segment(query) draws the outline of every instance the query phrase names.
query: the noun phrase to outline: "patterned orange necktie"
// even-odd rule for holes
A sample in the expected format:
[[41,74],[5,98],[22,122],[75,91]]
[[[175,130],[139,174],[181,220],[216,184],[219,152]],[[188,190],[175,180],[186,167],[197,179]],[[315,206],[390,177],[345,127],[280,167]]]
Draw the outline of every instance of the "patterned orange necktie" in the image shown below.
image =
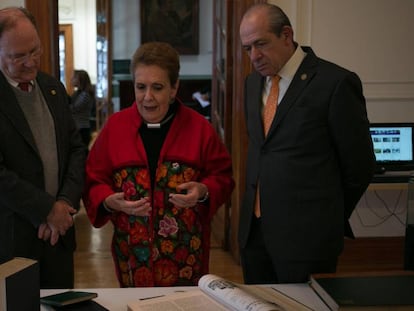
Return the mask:
[[[266,136],[268,132],[275,115],[277,108],[278,102],[279,88],[279,84],[280,76],[276,75],[272,78],[272,83],[270,91],[264,108],[263,115],[264,134]],[[258,183],[257,187],[255,203],[254,209],[254,213],[257,218],[259,218],[261,214],[260,210],[260,206],[259,183]]]
[[279,92],[279,84],[280,76],[276,75],[272,77],[272,82],[270,91],[264,109],[263,114],[263,118],[264,132],[265,136],[266,136],[268,132],[275,115],[277,109]]

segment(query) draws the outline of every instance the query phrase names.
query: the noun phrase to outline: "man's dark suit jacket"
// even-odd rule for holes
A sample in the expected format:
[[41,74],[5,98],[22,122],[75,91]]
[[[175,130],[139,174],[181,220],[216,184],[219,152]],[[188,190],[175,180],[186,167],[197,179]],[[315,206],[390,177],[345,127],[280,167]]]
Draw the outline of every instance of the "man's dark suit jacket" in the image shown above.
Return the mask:
[[[22,256],[37,259],[37,251],[40,241],[37,237],[38,226],[45,221],[56,199],[44,191],[44,184],[43,165],[35,144],[29,125],[17,101],[15,94],[3,74],[0,71],[0,263],[14,256]],[[39,73],[36,80],[47,103],[54,121],[55,125],[59,166],[59,181],[58,198],[62,198],[72,203],[75,208],[79,207],[84,178],[85,149],[82,142],[68,106],[68,97],[65,89],[59,81],[43,73]],[[64,236],[59,238],[59,242],[69,249],[75,250],[75,236],[73,226]]]
[[245,246],[249,235],[250,225],[253,213],[257,182],[260,181],[261,215],[262,228],[265,242],[274,259],[283,260],[317,260],[332,259],[339,255],[343,248],[344,228],[350,229],[348,219],[357,203],[371,181],[374,170],[374,157],[372,143],[369,132],[369,123],[360,80],[356,74],[316,57],[311,48],[303,47],[307,55],[298,69],[287,91],[277,109],[275,119],[266,138],[264,138],[261,111],[264,77],[255,72],[248,76],[245,83],[245,111],[249,141],[247,162],[246,191],[240,215],[239,234],[239,242],[241,249]]

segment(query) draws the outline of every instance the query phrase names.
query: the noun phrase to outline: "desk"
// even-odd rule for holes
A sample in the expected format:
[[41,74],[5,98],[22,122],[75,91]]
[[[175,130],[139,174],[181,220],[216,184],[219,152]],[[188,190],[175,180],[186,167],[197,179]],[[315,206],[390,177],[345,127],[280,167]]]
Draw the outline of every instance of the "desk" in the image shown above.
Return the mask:
[[[96,292],[99,296],[94,300],[111,311],[127,311],[127,304],[130,302],[136,301],[141,298],[151,297],[159,295],[166,295],[175,291],[192,290],[196,289],[198,287],[154,287],[150,288],[105,288],[83,289],[74,289],[81,291]],[[301,302],[314,310],[321,311],[329,311],[329,309],[319,298],[307,284],[279,284],[275,285],[265,285],[270,286]],[[41,290],[40,294],[41,297],[65,291],[66,290]],[[41,307],[41,311],[47,311],[52,309],[43,305]]]
[[382,174],[375,174],[373,178],[372,183],[408,183],[409,180],[411,176],[414,172],[412,171],[389,171],[391,172],[386,172]]

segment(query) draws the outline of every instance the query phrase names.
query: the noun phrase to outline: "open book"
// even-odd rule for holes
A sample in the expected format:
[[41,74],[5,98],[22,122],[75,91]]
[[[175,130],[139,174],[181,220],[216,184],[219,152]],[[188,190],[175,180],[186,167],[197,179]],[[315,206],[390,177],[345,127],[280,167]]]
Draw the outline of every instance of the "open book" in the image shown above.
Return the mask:
[[146,298],[128,304],[128,311],[160,310],[167,311],[183,310],[206,311],[212,310],[255,311],[309,311],[311,309],[290,297],[272,288],[263,286],[237,284],[211,274],[207,274],[200,278],[197,289],[181,292],[176,292],[168,295],[150,298]]

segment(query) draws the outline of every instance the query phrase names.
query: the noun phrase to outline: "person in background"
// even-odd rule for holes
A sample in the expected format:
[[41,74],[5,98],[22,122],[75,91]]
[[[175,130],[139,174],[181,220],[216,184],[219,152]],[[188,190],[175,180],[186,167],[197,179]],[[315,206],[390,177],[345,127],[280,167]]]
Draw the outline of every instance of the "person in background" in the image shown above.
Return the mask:
[[242,45],[255,69],[245,80],[245,114],[249,141],[248,150],[245,194],[241,210],[238,236],[245,283],[287,283],[306,282],[311,273],[330,273],[336,271],[337,259],[343,248],[345,235],[353,236],[348,220],[357,203],[371,181],[374,171],[375,160],[370,134],[365,101],[360,80],[356,74],[325,60],[318,58],[310,47],[301,47],[294,41],[293,30],[288,18],[279,7],[269,4],[257,4],[248,9],[242,18],[239,31]]
[[135,94],[135,104],[111,116],[101,131],[89,153],[86,168],[86,185],[84,193],[84,203],[91,222],[95,227],[100,227],[111,221],[114,227],[112,247],[116,272],[121,287],[197,285],[198,279],[209,271],[210,222],[217,209],[228,199],[234,187],[231,159],[224,145],[208,121],[201,115],[177,101],[176,96],[179,85],[179,57],[177,51],[167,43],[152,42],[141,45],[133,55],[131,65]]
[[9,7],[0,10],[0,262],[2,263],[16,257],[25,257],[38,260],[40,269],[40,288],[73,288],[74,280],[73,254],[75,247],[75,236],[73,217],[79,206],[84,180],[85,148],[70,112],[67,93],[63,85],[56,79],[39,71],[40,57],[43,51],[33,16],[24,8]]
[[71,101],[70,105],[72,112],[73,117],[78,127],[84,143],[88,148],[91,137],[91,125],[90,121],[91,115],[92,110],[95,104],[95,93],[90,78],[88,74],[85,70],[74,70],[71,82],[75,90],[71,97]]

